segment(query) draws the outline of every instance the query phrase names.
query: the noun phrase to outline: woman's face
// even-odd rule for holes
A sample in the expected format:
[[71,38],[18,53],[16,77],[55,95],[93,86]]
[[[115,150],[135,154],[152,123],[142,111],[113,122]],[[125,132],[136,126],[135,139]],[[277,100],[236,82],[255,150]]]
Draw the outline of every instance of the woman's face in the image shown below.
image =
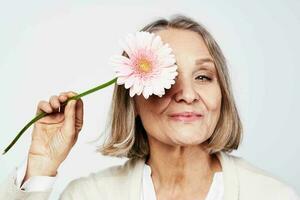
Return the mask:
[[219,118],[221,105],[221,91],[218,83],[216,70],[214,64],[206,46],[202,38],[197,33],[187,30],[170,29],[154,32],[163,39],[162,40],[170,45],[176,58],[176,62],[178,66],[178,75],[176,78],[175,83],[161,98],[155,95],[151,95],[146,101],[142,95],[134,97],[136,113],[141,119],[148,136],[149,140],[154,140],[174,146],[179,145],[183,146],[200,144],[208,139],[212,134]]

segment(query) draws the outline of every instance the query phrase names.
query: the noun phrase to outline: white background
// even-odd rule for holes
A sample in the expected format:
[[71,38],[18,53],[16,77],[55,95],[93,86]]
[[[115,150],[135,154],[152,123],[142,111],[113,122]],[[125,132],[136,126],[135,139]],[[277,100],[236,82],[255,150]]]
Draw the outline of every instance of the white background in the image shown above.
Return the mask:
[[[123,1],[20,1],[0,1],[0,90],[1,94],[0,107],[0,148],[2,152],[23,126],[34,117],[37,104],[39,100],[48,100],[51,95],[70,90],[80,93],[107,81],[114,77],[113,70],[107,65],[109,56],[120,52],[117,41],[128,33],[136,31],[149,22],[160,17],[166,17],[178,13],[192,17],[207,27],[218,42],[228,60],[236,101],[244,126],[244,139],[239,150],[233,153],[244,158],[258,167],[266,170],[292,186],[300,193],[300,161],[299,157],[300,147],[299,115],[300,107],[299,77],[300,27],[300,0],[262,0],[240,1],[185,1],[181,4],[177,1],[127,1],[126,5]],[[123,163],[127,159],[104,157],[94,152],[97,143],[87,143],[99,136],[104,129],[105,122],[113,87],[83,97],[85,109],[85,124],[78,141],[68,157],[59,169],[59,174],[51,199],[56,199],[68,182],[73,179],[112,165]],[[17,166],[23,161],[30,146],[31,127],[5,156],[0,157],[0,183]]]

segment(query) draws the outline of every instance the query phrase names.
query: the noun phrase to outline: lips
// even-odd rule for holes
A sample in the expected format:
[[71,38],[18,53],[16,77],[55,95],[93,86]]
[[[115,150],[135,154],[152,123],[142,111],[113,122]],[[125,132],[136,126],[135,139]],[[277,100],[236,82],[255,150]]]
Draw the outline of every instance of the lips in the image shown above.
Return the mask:
[[195,112],[181,112],[177,113],[173,113],[169,115],[173,121],[174,120],[177,121],[190,122],[198,120],[203,117],[203,115],[199,113]]

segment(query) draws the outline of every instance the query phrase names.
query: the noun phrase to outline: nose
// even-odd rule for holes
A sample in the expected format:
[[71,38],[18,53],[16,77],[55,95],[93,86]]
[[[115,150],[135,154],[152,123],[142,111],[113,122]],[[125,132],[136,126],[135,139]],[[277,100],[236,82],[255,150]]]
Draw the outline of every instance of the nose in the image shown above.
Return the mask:
[[185,77],[178,75],[177,79],[174,86],[174,97],[176,102],[180,102],[182,101],[188,103],[186,104],[190,104],[200,99],[200,96],[196,89],[192,78],[190,77]]

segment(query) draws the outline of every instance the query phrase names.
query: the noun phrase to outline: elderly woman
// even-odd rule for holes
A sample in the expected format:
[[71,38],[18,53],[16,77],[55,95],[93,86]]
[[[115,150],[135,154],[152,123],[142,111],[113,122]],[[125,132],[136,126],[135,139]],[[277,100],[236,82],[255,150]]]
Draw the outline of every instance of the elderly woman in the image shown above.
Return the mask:
[[[183,16],[176,16],[168,21],[164,19],[154,21],[146,26],[141,30],[159,35],[162,40],[170,45],[176,58],[178,75],[173,86],[161,97],[152,94],[147,100],[141,95],[129,96],[129,91],[122,86],[116,84],[113,96],[110,120],[110,133],[104,144],[99,150],[102,154],[106,155],[129,158],[124,165],[111,167],[70,182],[61,195],[61,200],[82,199],[105,199],[118,200],[165,199],[248,200],[285,200],[298,198],[293,189],[264,171],[252,165],[241,158],[228,153],[238,148],[242,137],[242,126],[232,93],[226,62],[222,52],[218,45],[211,35],[203,26],[191,19]],[[60,165],[65,159],[76,141],[83,124],[83,100],[73,100],[69,102],[63,112],[55,112],[68,97],[74,96],[75,92],[70,92],[51,97],[49,102],[41,101],[38,106],[38,111],[46,111],[52,115],[39,120],[34,127],[27,163],[22,174],[22,167],[3,184],[1,195],[2,199],[47,199],[51,191],[51,183],[56,175]],[[36,183],[44,184],[36,188]]]

